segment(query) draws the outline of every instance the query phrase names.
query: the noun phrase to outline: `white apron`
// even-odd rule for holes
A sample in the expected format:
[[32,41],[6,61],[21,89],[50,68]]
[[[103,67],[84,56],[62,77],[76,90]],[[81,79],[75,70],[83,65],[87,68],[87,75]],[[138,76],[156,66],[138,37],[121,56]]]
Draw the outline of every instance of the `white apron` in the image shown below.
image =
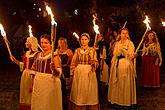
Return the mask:
[[32,82],[31,75],[29,74],[34,74],[35,71],[29,70],[30,69],[25,69],[22,74],[20,84],[20,103],[23,104],[30,105],[31,103],[31,90],[30,92]]
[[44,73],[37,73],[34,79],[34,82],[32,96],[32,100],[31,109],[34,110],[62,110],[62,96],[61,87],[61,83],[60,79],[56,77],[52,77],[52,74]]
[[94,105],[98,104],[98,88],[96,76],[96,73],[91,71],[91,65],[86,65],[78,64],[78,65],[75,69],[73,79],[71,93],[70,100],[77,105],[81,106],[84,105]]

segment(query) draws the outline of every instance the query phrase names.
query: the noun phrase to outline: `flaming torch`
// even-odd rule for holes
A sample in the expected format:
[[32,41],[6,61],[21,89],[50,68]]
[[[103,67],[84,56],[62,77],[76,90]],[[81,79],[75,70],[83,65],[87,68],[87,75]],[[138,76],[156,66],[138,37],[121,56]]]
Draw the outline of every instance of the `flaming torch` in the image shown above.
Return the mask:
[[162,21],[162,25],[165,26],[165,22]]
[[[99,30],[99,26],[97,25],[96,24],[97,15],[95,14],[93,14],[93,25],[95,26],[93,26],[95,33],[96,33],[93,47],[94,47],[93,54],[93,60],[94,60],[96,48],[97,38],[100,33]],[[94,67],[93,69],[92,67],[92,71],[95,71]],[[94,66],[94,65],[93,64],[93,66]]]
[[95,32],[96,32],[94,44],[94,49],[96,47],[97,37],[99,34],[100,34],[98,25],[96,25],[96,22],[97,16],[93,14],[93,24],[94,26],[93,27]]
[[[143,41],[146,34],[148,30],[151,30],[151,28],[149,24],[150,22],[148,18],[148,16],[146,16],[146,18],[143,22],[145,23],[147,28],[146,29],[145,33],[144,33],[140,42],[136,50],[135,49],[135,53],[136,55]],[[136,59],[134,59],[134,69],[136,73]]]
[[28,25],[29,29],[29,36],[32,37],[33,37],[32,30],[32,26],[30,25]]
[[[51,18],[51,39],[52,47],[51,54],[52,52],[51,59],[51,63],[53,63],[54,53],[55,44],[56,38],[56,32],[57,22],[55,22],[54,17],[54,16],[50,7],[46,5],[46,9],[48,13],[49,16],[50,14]],[[53,75],[54,71],[52,68],[52,73]]]
[[[32,26],[30,25],[28,25],[29,29],[29,35],[30,37],[34,37],[32,33]],[[41,50],[42,52],[43,50],[39,44],[37,44],[38,46]]]
[[145,23],[147,28],[146,29],[145,33],[144,33],[140,42],[135,52],[136,53],[137,53],[143,41],[146,34],[148,30],[151,30],[150,24],[149,26],[150,20],[149,21],[148,16],[146,16],[146,18],[143,22]]
[[5,32],[2,24],[0,24],[1,35],[2,35],[7,47],[10,57],[10,58],[13,62],[13,59],[11,51],[9,46],[9,42],[6,35],[6,32]]
[[73,35],[77,38],[77,42],[78,40],[80,47],[81,45],[79,38],[79,37],[76,32],[73,32]]

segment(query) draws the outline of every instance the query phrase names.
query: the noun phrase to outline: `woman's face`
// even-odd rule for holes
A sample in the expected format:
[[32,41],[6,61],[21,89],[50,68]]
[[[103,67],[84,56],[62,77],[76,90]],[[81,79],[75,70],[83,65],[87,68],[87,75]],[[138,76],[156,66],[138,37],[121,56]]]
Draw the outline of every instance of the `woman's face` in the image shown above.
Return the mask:
[[121,33],[121,39],[125,40],[129,37],[128,32],[127,30],[122,30]]
[[27,39],[25,44],[26,46],[26,48],[31,48],[31,45],[29,40]]
[[43,51],[47,51],[51,50],[51,46],[49,40],[45,38],[41,38],[40,43],[43,50]]
[[154,34],[153,33],[149,33],[148,36],[149,41],[152,41],[154,37]]
[[115,39],[118,35],[119,34],[115,31],[114,30],[113,34],[115,37]]
[[88,45],[89,41],[89,40],[86,36],[82,36],[81,39],[81,45],[84,46]]
[[66,44],[64,40],[59,40],[58,43],[59,47],[63,49],[66,48]]

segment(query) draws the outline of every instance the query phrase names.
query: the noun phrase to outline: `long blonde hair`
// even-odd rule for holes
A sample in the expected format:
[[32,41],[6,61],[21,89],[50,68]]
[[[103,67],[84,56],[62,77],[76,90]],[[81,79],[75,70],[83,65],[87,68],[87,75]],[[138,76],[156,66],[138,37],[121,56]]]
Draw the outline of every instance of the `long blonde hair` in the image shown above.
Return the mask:
[[121,28],[118,33],[118,36],[116,40],[118,41],[121,40],[121,34],[122,30],[126,30],[128,32],[128,36],[127,39],[131,40],[129,34],[129,30],[126,28]]
[[33,51],[35,51],[33,52],[38,51],[38,47],[39,47],[38,41],[36,37],[28,37],[27,40],[31,45],[32,52]]

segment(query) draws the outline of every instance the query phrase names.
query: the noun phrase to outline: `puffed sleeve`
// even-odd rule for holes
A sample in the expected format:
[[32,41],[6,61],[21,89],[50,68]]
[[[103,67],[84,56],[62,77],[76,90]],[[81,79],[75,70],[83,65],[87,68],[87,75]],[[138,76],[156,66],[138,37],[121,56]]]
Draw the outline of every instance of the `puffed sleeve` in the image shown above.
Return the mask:
[[134,45],[132,41],[130,41],[128,47],[127,55],[126,56],[130,59],[134,58],[133,57],[133,56],[135,49]]
[[56,71],[59,72],[59,77],[61,77],[62,71],[61,63],[61,59],[60,59],[59,55],[55,55],[53,61],[54,59],[54,63]]
[[72,59],[73,55],[73,54],[72,50],[68,49],[67,52],[68,58],[69,56],[68,60],[68,64],[71,64]]
[[160,45],[157,44],[157,51],[159,59],[159,66],[161,66],[162,62],[162,57]]
[[70,67],[70,75],[73,75],[74,73],[74,71],[78,63],[78,49],[76,49],[74,55],[73,55]]
[[97,55],[96,50],[97,49],[91,48],[89,53],[91,58],[91,60],[90,58],[91,62],[95,63],[92,65],[94,67],[94,71],[97,67],[98,65]]
[[118,42],[117,41],[114,47],[113,56],[114,57],[116,57],[121,55],[122,54],[121,49],[120,43]]
[[144,43],[143,45],[141,57],[142,56],[144,55],[146,51],[146,47]]

